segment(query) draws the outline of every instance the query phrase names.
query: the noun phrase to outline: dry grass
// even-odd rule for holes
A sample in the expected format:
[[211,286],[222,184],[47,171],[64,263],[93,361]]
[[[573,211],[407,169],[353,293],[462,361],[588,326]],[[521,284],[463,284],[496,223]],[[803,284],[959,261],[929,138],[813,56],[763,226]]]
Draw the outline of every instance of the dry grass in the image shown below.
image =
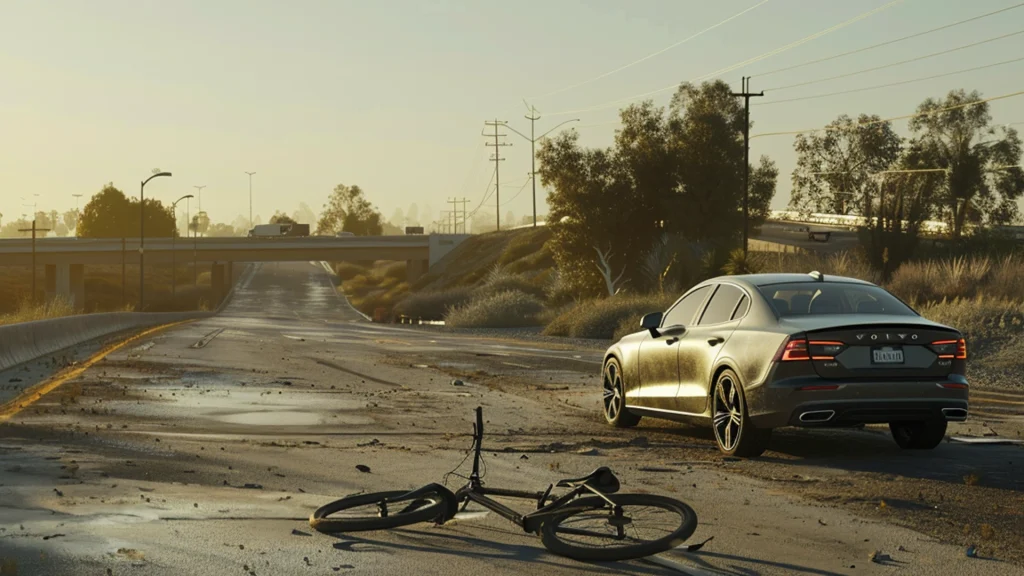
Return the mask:
[[612,339],[621,328],[631,322],[637,325],[643,314],[656,311],[664,311],[678,296],[674,294],[633,295],[624,294],[608,298],[583,301],[569,308],[548,324],[544,331],[546,335],[583,338]]
[[442,320],[450,308],[461,306],[469,302],[472,297],[472,290],[467,287],[457,287],[438,291],[412,293],[398,303],[394,309],[395,313],[415,318],[419,318],[427,320]]
[[71,303],[61,297],[49,302],[38,304],[32,304],[26,300],[21,303],[15,312],[0,315],[0,325],[11,324],[34,321],[67,316],[75,314],[75,311]]
[[345,262],[334,265],[341,281],[341,289],[354,307],[371,317],[377,309],[384,309],[389,316],[397,301],[405,297],[409,290],[409,284],[405,281],[407,273],[405,262],[377,261],[369,268]]
[[445,316],[446,325],[457,327],[480,327],[501,328],[535,326],[540,323],[537,317],[543,310],[543,304],[538,298],[516,290],[507,290],[476,298],[461,306],[451,308]]

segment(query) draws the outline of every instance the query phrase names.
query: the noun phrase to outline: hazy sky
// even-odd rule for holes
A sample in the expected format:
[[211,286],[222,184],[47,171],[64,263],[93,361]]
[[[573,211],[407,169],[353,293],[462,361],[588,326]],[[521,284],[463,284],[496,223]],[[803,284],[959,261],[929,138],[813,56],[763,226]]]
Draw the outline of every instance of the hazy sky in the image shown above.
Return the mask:
[[[131,195],[138,195],[138,182],[157,166],[175,174],[147,185],[147,195],[169,202],[203,184],[203,205],[214,221],[230,221],[247,211],[247,171],[254,171],[254,211],[266,220],[276,209],[292,212],[303,201],[318,210],[336,183],[361,185],[386,216],[414,202],[441,210],[447,197],[466,196],[474,207],[482,200],[492,169],[481,133],[484,120],[497,117],[526,132],[522,99],[552,92],[633,62],[754,5],[761,0],[519,0],[510,2],[437,0],[170,0],[0,0],[0,211],[7,222],[26,211],[21,196],[47,210],[73,208],[75,192],[90,196],[110,181]],[[721,76],[738,89],[741,75],[754,75],[753,90],[769,90],[757,103],[923,77],[1024,56],[1024,34],[919,62],[839,80],[774,92],[770,88],[845,73],[940,51],[1024,29],[1024,7],[944,31],[825,63],[759,78],[772,69],[842,52],[1016,4],[1019,0],[904,0],[887,10],[802,45]],[[532,102],[541,112],[538,134],[565,119],[578,117],[583,142],[596,147],[612,143],[616,108],[564,115],[553,113],[586,108],[672,85],[766,53],[885,4],[890,0],[770,0],[750,12],[698,38],[614,75]],[[754,133],[824,126],[840,113],[908,114],[925,98],[963,87],[994,96],[1024,90],[1024,61],[988,69],[854,94],[753,108]],[[502,167],[501,212],[530,213],[529,187],[517,196],[529,169],[529,143],[510,133]],[[781,173],[775,207],[786,205],[794,161],[791,136],[753,139],[751,157],[767,154],[778,162]],[[1024,122],[1023,96],[992,102],[993,118],[998,123]],[[671,90],[652,96],[660,105],[669,101]]]

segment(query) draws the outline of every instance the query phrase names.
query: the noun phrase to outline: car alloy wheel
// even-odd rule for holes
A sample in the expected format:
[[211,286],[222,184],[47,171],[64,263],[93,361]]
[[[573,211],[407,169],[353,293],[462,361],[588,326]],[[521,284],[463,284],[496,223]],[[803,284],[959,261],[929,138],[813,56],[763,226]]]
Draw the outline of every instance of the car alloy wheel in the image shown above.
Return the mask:
[[768,446],[772,432],[771,428],[758,428],[751,422],[747,409],[745,395],[738,378],[733,370],[725,369],[717,378],[712,396],[712,423],[717,442],[721,451],[727,455],[752,458],[761,455]]
[[734,381],[726,375],[722,375],[717,384],[714,405],[714,431],[719,444],[724,451],[731,452],[735,449],[742,433],[743,419],[743,405]]
[[624,405],[624,401],[622,389],[622,380],[618,365],[614,362],[610,362],[606,364],[603,387],[603,398],[605,415],[609,422],[615,421],[622,410]]
[[618,427],[631,427],[639,423],[641,417],[630,412],[625,405],[625,392],[621,369],[617,359],[613,358],[607,361],[604,368],[602,393],[603,397],[603,408],[605,417],[609,424]]

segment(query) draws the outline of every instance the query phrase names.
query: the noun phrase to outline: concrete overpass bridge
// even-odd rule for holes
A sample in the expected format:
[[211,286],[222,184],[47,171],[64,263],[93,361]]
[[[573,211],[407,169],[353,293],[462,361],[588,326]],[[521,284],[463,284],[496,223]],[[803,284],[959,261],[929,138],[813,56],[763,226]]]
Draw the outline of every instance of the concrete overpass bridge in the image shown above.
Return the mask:
[[[217,290],[231,280],[233,263],[301,261],[364,261],[381,260],[406,261],[410,281],[418,278],[468,236],[461,234],[431,234],[426,235],[252,238],[146,238],[144,246],[145,265],[169,265],[173,263],[209,263],[211,267],[211,282]],[[141,251],[139,238],[92,239],[84,238],[0,239],[0,266],[45,266],[45,287],[48,297],[62,296],[79,305],[84,301],[84,265],[139,265]]]

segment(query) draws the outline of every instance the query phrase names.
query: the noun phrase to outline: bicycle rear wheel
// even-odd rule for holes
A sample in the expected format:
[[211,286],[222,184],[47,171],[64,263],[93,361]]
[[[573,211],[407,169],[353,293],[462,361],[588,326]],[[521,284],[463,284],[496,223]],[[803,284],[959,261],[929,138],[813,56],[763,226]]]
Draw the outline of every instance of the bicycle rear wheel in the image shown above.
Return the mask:
[[638,558],[660,553],[680,545],[693,534],[697,526],[696,512],[685,503],[661,496],[637,494],[615,494],[606,496],[615,503],[615,508],[599,497],[587,497],[568,504],[564,513],[554,516],[541,526],[541,541],[547,549],[557,554],[579,560],[610,561]]
[[309,523],[312,528],[323,533],[338,533],[390,529],[422,522],[443,522],[454,516],[457,506],[457,499],[451,491],[437,483],[413,491],[401,490],[354,495],[331,502],[315,510],[310,516]]

